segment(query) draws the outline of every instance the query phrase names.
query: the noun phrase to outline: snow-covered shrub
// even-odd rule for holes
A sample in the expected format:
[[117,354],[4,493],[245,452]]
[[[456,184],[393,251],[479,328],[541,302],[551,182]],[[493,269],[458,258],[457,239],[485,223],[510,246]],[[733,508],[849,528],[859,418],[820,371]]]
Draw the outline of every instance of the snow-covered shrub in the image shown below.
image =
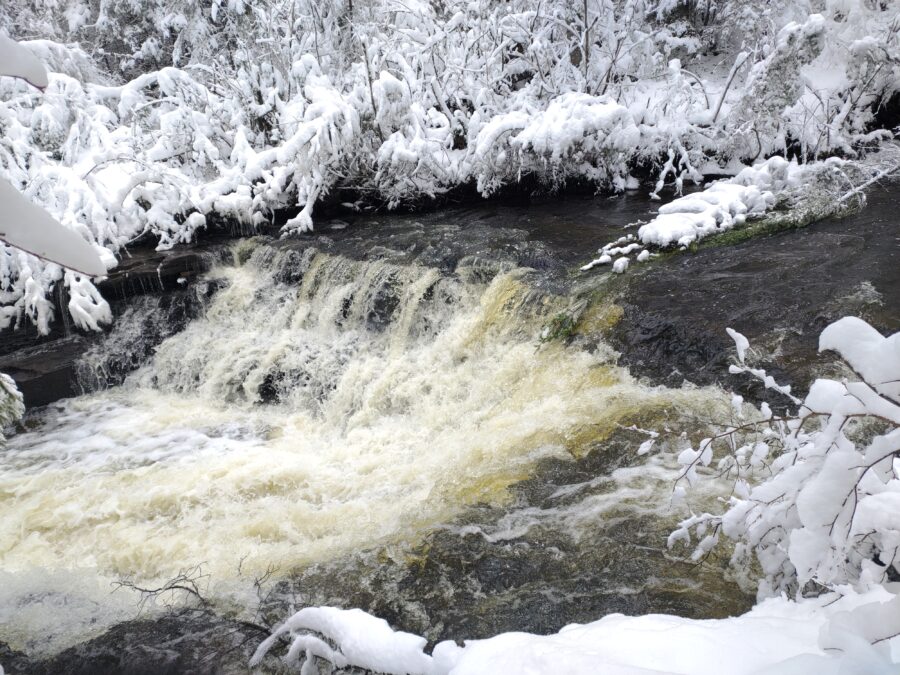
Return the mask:
[[640,143],[641,134],[628,110],[609,98],[570,91],[551,100],[545,110],[531,114],[513,112],[497,116],[481,129],[475,144],[475,160],[483,167],[477,174],[479,189],[485,193],[524,174],[535,175],[548,185],[561,185],[570,177],[585,178],[598,184],[623,188],[629,173],[629,160]]
[[[880,142],[886,133],[870,129],[875,107],[900,89],[900,13],[894,4],[851,0],[822,3],[748,3],[735,0],[587,0],[583,2],[517,0],[432,3],[421,0],[293,0],[289,2],[154,0],[11,0],[0,7],[0,29],[30,40],[26,46],[52,70],[45,97],[16,82],[0,82],[0,175],[107,252],[109,263],[122,246],[144,232],[155,235],[164,249],[189,240],[214,216],[256,225],[270,219],[275,210],[294,210],[284,233],[311,229],[315,206],[329,194],[393,207],[433,197],[460,185],[475,185],[484,196],[524,178],[552,190],[574,179],[617,191],[634,184],[635,169],[657,173],[656,194],[669,184],[680,192],[685,181],[701,182],[705,174],[738,173],[744,164],[780,154],[804,161],[839,153],[848,157]],[[19,302],[12,325],[32,315],[21,303],[29,278],[44,301],[61,274],[34,261],[6,261],[3,306]]]
[[[804,82],[799,76],[800,69],[814,60],[821,52],[824,46],[825,20],[820,14],[814,14],[802,24],[792,23],[783,28],[771,53],[751,68],[740,99],[734,107],[731,113],[736,128],[763,138],[768,142],[782,145],[786,143],[782,126],[781,113],[796,103],[804,92]],[[765,152],[761,146],[757,152]]]
[[859,318],[846,317],[827,327],[820,336],[819,349],[836,351],[853,371],[845,380],[817,379],[802,401],[764,371],[746,365],[747,339],[729,329],[737,347],[738,361],[729,372],[750,375],[795,402],[796,412],[777,416],[765,402],[757,410],[736,400],[736,419],[719,433],[680,453],[684,482],[691,486],[710,471],[733,480],[733,490],[723,513],[697,513],[684,520],[669,539],[670,546],[697,537],[694,559],[705,557],[724,537],[734,544],[731,563],[747,577],[752,577],[757,564],[761,573],[759,592],[762,597],[783,592],[813,592],[849,584],[864,588],[887,581],[900,570],[900,333],[886,338]]
[[[4,301],[0,309],[0,330],[26,314],[45,333],[54,312],[44,293],[62,275],[61,264],[79,272],[66,272],[66,283],[70,290],[71,306],[79,308],[73,315],[77,325],[97,329],[100,322],[109,320],[109,308],[85,275],[99,276],[105,274],[107,267],[95,248],[82,237],[78,223],[65,227],[4,179],[0,177],[0,241],[6,242],[0,249],[0,298]],[[48,73],[41,62],[29,49],[0,34],[0,76],[9,76],[41,91],[49,86]],[[30,151],[27,141],[22,143],[26,130],[11,116],[5,121],[12,130],[4,148],[0,144],[0,166],[5,160],[21,173],[28,172],[15,155],[19,151],[27,157]],[[46,123],[33,126],[31,139],[44,137],[46,143],[63,142],[62,125],[51,115],[47,117],[39,115],[41,105],[31,115]],[[47,183],[36,181],[27,186],[32,195]],[[35,282],[42,275],[46,281],[45,286]],[[43,180],[57,178],[53,170]],[[33,264],[35,272],[22,274],[23,270],[30,272]]]

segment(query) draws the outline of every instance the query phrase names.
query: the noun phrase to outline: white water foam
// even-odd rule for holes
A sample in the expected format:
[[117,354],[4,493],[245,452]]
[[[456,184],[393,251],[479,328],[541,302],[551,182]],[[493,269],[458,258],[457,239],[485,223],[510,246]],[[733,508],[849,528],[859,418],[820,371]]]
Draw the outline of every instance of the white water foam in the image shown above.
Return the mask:
[[468,503],[503,501],[507,485],[526,476],[537,459],[577,452],[586,438],[596,438],[636,412],[700,399],[709,394],[653,390],[637,385],[600,350],[593,353],[537,341],[542,324],[558,310],[560,300],[533,291],[523,270],[512,270],[482,284],[461,274],[442,278],[432,269],[354,262],[321,254],[309,260],[300,286],[277,283],[277,261],[255,255],[245,264],[216,271],[231,283],[215,297],[206,315],[160,346],[153,361],[119,387],[67,402],[49,411],[39,429],[13,437],[0,465],[0,564],[24,592],[39,573],[78,569],[104,587],[117,578],[160,582],[200,563],[210,575],[212,596],[249,581],[274,565],[280,572],[363,548],[411,539],[429,527],[449,520]]

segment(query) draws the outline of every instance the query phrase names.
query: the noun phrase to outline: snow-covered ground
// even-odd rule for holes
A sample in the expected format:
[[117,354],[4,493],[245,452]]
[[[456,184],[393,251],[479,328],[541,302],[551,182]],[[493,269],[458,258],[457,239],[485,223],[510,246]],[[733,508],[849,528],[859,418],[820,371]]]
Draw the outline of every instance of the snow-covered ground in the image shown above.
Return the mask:
[[343,610],[329,607],[307,608],[294,615],[258,650],[253,663],[258,663],[281,635],[290,635],[293,641],[285,659],[292,664],[310,664],[304,672],[314,673],[313,664],[320,659],[340,667],[354,666],[392,675],[484,675],[488,673],[599,675],[897,675],[900,661],[900,598],[881,587],[861,594],[850,591],[800,602],[775,597],[760,603],[745,615],[721,620],[692,620],[666,615],[625,616],[615,613],[590,624],[565,626],[558,634],[546,636],[510,632],[487,639],[466,641],[462,646],[452,641],[439,643],[427,654],[425,638],[391,630],[387,623],[359,610]]

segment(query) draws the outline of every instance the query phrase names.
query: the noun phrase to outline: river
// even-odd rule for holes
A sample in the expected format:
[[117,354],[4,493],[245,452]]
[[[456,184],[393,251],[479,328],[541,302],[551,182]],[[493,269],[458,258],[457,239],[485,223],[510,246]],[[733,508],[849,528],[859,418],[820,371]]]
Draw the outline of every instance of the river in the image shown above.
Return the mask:
[[[665,259],[623,276],[576,273],[593,249],[654,208],[644,197],[551,199],[524,206],[488,205],[324,223],[315,235],[283,241],[257,237],[221,246],[212,269],[189,284],[203,285],[200,311],[175,332],[148,330],[158,304],[138,301],[79,359],[79,381],[88,393],[31,411],[0,460],[0,642],[34,672],[55,672],[77,652],[82,663],[63,667],[67,672],[94,672],[126,646],[133,657],[117,671],[240,672],[259,637],[245,627],[233,650],[203,635],[217,626],[266,625],[303,603],[360,606],[430,640],[483,637],[508,629],[548,632],[610,612],[666,612],[712,618],[744,611],[753,600],[716,560],[699,567],[679,561],[665,547],[665,536],[685,507],[671,504],[676,453],[710,419],[729,415],[728,375],[728,325],[745,332],[784,376],[801,385],[833,365],[814,353],[817,330],[844,313],[861,315],[886,332],[898,329],[897,185],[873,191],[867,208],[854,216],[739,244]],[[149,599],[133,588],[157,589],[183,574],[208,603],[176,590]],[[168,631],[194,632],[199,637],[162,650]],[[119,377],[123,353],[143,355],[126,378]],[[664,433],[648,456],[636,453],[653,429]],[[694,497],[696,507],[715,499],[715,487]]]

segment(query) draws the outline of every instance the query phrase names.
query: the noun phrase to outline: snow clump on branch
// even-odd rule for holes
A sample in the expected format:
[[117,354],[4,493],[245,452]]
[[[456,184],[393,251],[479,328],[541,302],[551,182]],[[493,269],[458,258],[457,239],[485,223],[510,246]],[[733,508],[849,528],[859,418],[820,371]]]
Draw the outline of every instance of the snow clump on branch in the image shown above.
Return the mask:
[[895,578],[900,569],[900,332],[886,338],[860,318],[846,317],[823,330],[818,348],[838,352],[858,377],[845,380],[817,379],[802,401],[764,371],[745,364],[746,338],[730,330],[739,350],[739,361],[729,369],[734,374],[748,374],[793,401],[797,408],[794,413],[775,416],[767,403],[723,428],[720,433],[681,453],[682,479],[692,486],[710,469],[733,480],[733,490],[724,513],[698,513],[684,520],[669,539],[669,546],[699,538],[692,556],[703,559],[719,542],[722,535],[734,543],[731,564],[749,579],[757,562],[762,572],[758,590],[761,598],[787,592],[797,595],[852,586],[862,591]]

